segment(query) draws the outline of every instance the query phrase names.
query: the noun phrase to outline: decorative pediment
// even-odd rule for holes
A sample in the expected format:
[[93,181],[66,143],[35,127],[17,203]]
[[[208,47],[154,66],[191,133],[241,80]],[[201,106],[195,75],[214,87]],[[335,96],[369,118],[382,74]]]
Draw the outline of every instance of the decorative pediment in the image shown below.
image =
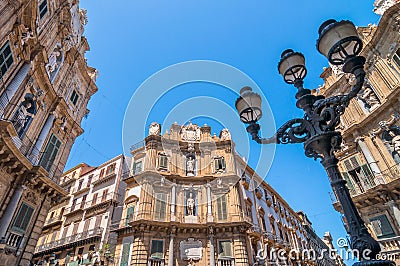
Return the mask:
[[200,127],[190,122],[189,125],[183,126],[181,128],[180,135],[182,140],[187,141],[200,141]]

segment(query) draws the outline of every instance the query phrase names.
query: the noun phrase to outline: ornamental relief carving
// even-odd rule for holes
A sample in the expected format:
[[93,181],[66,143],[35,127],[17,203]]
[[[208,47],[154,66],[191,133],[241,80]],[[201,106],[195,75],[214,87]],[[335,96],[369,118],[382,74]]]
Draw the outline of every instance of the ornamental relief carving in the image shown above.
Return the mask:
[[189,141],[200,141],[201,134],[199,126],[195,125],[190,122],[189,125],[185,126],[182,126],[180,133],[180,136],[182,140]]

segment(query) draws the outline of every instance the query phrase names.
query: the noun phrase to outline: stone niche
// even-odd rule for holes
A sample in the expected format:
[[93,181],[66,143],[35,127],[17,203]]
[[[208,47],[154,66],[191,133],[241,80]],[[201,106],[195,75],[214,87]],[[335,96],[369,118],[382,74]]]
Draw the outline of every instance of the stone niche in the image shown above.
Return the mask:
[[191,261],[195,261],[203,259],[202,258],[202,243],[200,240],[196,240],[193,238],[188,238],[188,240],[184,240],[180,242],[180,256],[181,260]]

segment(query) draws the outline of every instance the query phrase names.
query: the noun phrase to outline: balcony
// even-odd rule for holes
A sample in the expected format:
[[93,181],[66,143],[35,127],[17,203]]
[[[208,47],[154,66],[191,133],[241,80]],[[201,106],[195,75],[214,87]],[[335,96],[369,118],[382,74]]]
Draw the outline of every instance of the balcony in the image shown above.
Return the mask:
[[111,193],[106,194],[101,197],[94,199],[85,203],[83,208],[88,212],[97,209],[107,207],[108,205],[109,204],[115,201],[115,203],[120,195],[118,193],[114,192],[109,192]]
[[216,265],[221,266],[233,266],[235,265],[235,261],[234,258],[222,257],[223,258],[218,258],[218,264]]
[[6,252],[11,252],[9,253],[15,252],[17,251],[23,239],[23,234],[18,233],[14,232],[9,232],[9,233],[6,239]]
[[54,217],[52,217],[50,218],[45,221],[44,226],[50,226],[56,224],[63,221],[62,220],[63,215],[58,215]]
[[77,187],[72,188],[71,193],[74,195],[78,195],[78,194],[86,192],[90,190],[90,184],[87,182],[82,184]]
[[164,266],[165,264],[165,259],[161,258],[149,258],[148,261],[147,266]]
[[35,252],[36,253],[38,253],[53,250],[58,249],[62,247],[66,247],[71,245],[79,241],[82,245],[83,244],[87,241],[98,238],[99,240],[102,236],[103,230],[103,228],[99,227],[83,232],[51,242],[36,247]]
[[100,177],[99,175],[99,178],[93,182],[92,181],[93,186],[96,186],[107,182],[115,178],[116,177],[116,173],[114,171],[110,173],[106,173],[104,176]]
[[389,253],[394,253],[398,254],[400,251],[400,236],[397,236],[395,237],[383,239],[378,240],[378,241],[383,247],[384,252]]
[[65,209],[64,214],[66,216],[70,216],[80,213],[84,211],[83,208],[80,207],[80,204],[75,204],[77,205],[73,205],[70,207]]
[[382,172],[383,177],[385,181],[385,182],[389,183],[396,180],[400,178],[400,164],[397,164],[383,171]]

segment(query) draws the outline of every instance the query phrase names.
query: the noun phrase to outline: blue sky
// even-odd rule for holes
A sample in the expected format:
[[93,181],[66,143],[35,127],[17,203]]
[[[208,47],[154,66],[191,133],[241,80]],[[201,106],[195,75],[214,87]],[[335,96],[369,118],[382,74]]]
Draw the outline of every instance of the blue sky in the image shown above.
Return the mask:
[[[304,84],[308,88],[316,88],[324,82],[319,77],[327,61],[315,48],[318,26],[328,18],[352,20],[356,25],[364,26],[379,22],[379,17],[373,13],[373,0],[357,1],[353,0],[255,1],[127,1],[81,0],[81,7],[88,10],[88,23],[85,33],[91,48],[87,55],[88,63],[100,71],[97,84],[100,90],[89,103],[90,115],[81,123],[86,132],[75,142],[66,167],[69,168],[83,161],[91,165],[97,165],[123,152],[122,131],[125,112],[130,99],[137,88],[153,74],[171,65],[192,60],[210,60],[225,63],[238,69],[249,76],[260,88],[267,99],[277,126],[292,118],[302,116],[302,112],[295,107],[295,89],[284,83],[277,70],[277,65],[281,52],[288,48],[304,53],[309,70]],[[328,229],[336,239],[345,235],[339,214],[334,211],[328,194],[331,190],[326,174],[319,163],[305,157],[302,145],[282,145],[276,147],[275,157],[266,179],[288,202],[296,210],[304,210],[308,215],[317,233],[322,236]],[[148,121],[164,121],[172,109],[186,99],[205,96],[221,100],[225,105],[233,107],[236,95],[217,85],[204,83],[187,83],[173,89],[155,103]],[[231,122],[232,116],[211,118],[215,107],[204,106],[206,111],[192,120],[201,124],[206,123],[211,125],[215,133]],[[145,124],[129,127],[143,134]],[[238,134],[236,142],[248,141],[247,136]],[[258,145],[250,144],[252,151],[260,152]],[[132,137],[131,144],[138,142],[141,138]],[[135,117],[131,114],[129,121],[133,126]],[[169,118],[180,123],[182,118],[177,115],[177,119]],[[145,116],[143,112],[136,112],[137,117]],[[261,126],[265,128],[268,121],[262,121]],[[238,81],[236,91],[243,85]]]

